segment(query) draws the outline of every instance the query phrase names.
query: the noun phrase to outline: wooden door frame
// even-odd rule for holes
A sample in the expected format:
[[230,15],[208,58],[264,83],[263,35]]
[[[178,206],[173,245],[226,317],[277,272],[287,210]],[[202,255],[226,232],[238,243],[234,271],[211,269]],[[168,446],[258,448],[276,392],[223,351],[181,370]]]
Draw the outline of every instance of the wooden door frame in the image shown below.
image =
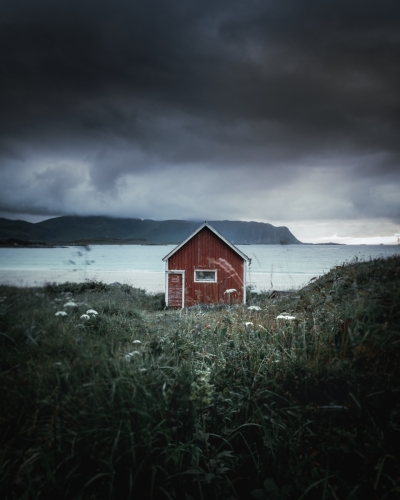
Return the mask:
[[171,274],[181,274],[182,276],[182,303],[181,308],[184,308],[185,300],[185,270],[166,270],[165,277],[166,275],[166,286],[165,301],[167,308],[169,305],[169,290],[168,275]]

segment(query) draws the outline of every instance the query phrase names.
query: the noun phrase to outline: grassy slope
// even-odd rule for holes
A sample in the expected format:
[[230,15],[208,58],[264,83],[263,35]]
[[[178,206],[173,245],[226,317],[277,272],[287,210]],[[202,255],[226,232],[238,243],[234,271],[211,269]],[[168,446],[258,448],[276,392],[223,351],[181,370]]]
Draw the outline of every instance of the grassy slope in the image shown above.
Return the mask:
[[[0,494],[2,498],[179,498],[300,499],[400,498],[400,298],[399,293],[400,257],[387,259],[338,267],[305,288],[286,297],[272,300],[262,295],[252,295],[250,299],[260,310],[237,307],[194,308],[183,311],[163,311],[161,298],[128,287],[114,288],[101,284],[63,285],[37,289],[0,288],[0,376],[1,417]],[[297,317],[293,322],[275,319],[283,311]],[[99,313],[86,321],[80,316],[92,307]],[[66,317],[55,316],[56,310],[66,310]],[[77,307],[63,306],[73,299]]]

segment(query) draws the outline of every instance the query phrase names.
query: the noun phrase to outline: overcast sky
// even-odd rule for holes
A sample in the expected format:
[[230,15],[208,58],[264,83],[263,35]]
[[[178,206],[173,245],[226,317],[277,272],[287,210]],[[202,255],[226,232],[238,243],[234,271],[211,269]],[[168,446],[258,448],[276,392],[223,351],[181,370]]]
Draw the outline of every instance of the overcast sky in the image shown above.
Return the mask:
[[400,6],[399,0],[128,0],[2,0],[0,22],[0,216],[35,221],[59,215],[102,215],[159,219],[252,220],[287,226],[302,241],[367,237],[395,243],[395,233],[400,233]]

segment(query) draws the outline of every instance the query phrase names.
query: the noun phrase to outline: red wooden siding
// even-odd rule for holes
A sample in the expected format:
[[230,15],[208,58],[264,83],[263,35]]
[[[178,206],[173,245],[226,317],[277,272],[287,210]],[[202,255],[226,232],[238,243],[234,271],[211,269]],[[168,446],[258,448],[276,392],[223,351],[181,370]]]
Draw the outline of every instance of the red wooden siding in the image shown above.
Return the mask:
[[[185,307],[199,303],[242,303],[244,295],[244,259],[208,228],[204,227],[192,238],[168,259],[167,269],[171,271],[176,270],[185,270]],[[194,270],[217,270],[217,283],[194,281]],[[238,291],[231,294],[223,293],[230,288]]]

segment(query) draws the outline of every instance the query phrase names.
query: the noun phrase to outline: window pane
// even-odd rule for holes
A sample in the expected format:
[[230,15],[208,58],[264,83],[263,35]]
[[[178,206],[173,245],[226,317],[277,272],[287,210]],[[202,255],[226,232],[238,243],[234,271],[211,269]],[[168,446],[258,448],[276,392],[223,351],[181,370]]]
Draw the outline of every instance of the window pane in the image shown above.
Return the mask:
[[196,281],[215,281],[215,271],[196,271]]

